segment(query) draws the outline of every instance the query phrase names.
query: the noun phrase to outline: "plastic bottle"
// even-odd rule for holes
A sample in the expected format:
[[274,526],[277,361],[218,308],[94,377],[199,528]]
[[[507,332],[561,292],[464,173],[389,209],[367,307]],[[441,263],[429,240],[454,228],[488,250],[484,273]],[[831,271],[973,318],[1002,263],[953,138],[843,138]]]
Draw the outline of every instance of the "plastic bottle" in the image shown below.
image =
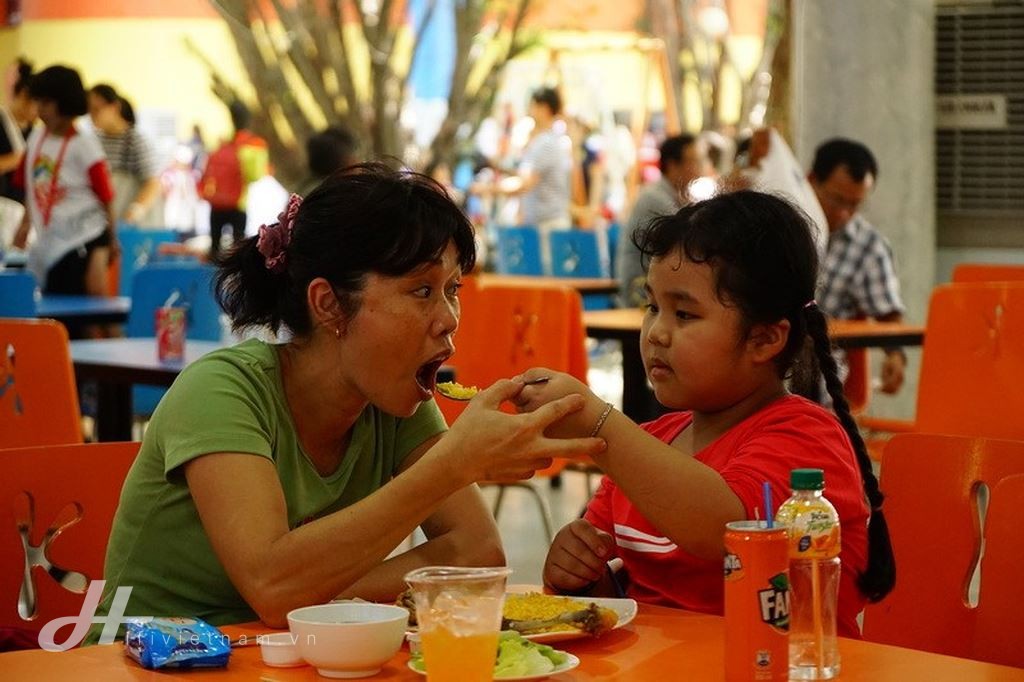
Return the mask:
[[789,535],[791,609],[789,643],[789,677],[794,680],[832,679],[840,673],[840,661],[837,643],[837,606],[840,577],[840,527],[838,515],[834,507],[823,495],[824,475],[822,469],[796,469],[791,472],[792,496],[780,506],[776,516],[776,522],[787,527]]

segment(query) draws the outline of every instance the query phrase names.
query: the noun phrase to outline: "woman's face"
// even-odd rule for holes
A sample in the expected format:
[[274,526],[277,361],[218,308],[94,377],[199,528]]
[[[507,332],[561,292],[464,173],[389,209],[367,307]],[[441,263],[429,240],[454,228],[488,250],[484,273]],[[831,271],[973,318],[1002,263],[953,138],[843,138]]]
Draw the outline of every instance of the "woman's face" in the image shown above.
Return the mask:
[[359,310],[343,328],[341,358],[343,377],[348,389],[362,395],[369,402],[395,416],[411,416],[422,402],[431,398],[436,382],[437,369],[454,353],[453,333],[457,330],[460,313],[458,290],[462,275],[456,247],[450,243],[439,259],[400,277],[388,277],[371,273],[361,294]]
[[38,106],[37,102],[29,97],[27,88],[13,96],[11,110],[12,114],[18,123],[22,126],[32,123],[38,118]]
[[714,412],[732,405],[749,392],[753,376],[747,356],[739,308],[721,302],[715,292],[714,270],[710,264],[692,262],[678,251],[652,260],[647,281],[648,303],[641,331],[641,348],[645,369],[660,403],[674,409],[691,409],[703,412]]
[[94,126],[101,131],[109,132],[115,126],[120,122],[120,118],[119,103],[115,102],[112,103],[108,102],[101,97],[93,93],[88,93],[88,112]]

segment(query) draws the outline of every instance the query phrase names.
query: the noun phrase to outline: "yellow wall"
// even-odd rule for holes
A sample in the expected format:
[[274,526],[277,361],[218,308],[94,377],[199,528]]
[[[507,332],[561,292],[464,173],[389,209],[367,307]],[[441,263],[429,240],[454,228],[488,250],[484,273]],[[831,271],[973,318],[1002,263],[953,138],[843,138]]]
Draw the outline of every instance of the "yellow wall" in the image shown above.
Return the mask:
[[0,66],[5,69],[19,54],[27,57],[39,70],[57,62],[78,68],[87,87],[98,82],[109,82],[133,102],[135,108],[154,107],[177,111],[179,137],[189,137],[193,123],[200,123],[208,146],[231,132],[231,125],[226,109],[209,89],[210,79],[206,68],[184,45],[187,36],[199,47],[233,85],[247,93],[248,85],[227,28],[221,19],[87,19],[26,21],[20,28],[0,30]]

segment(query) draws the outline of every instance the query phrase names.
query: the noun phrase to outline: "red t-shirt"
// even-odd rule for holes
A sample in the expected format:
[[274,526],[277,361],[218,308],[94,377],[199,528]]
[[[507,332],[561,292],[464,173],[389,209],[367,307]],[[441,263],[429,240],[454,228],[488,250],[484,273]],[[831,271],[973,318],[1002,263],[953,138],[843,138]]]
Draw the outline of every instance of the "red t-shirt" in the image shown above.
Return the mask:
[[[856,585],[856,577],[866,568],[868,507],[853,447],[835,416],[818,405],[797,396],[789,396],[776,401],[740,423],[695,455],[696,459],[716,470],[743,503],[747,519],[764,518],[762,482],[770,482],[776,506],[790,496],[789,478],[792,468],[822,468],[826,482],[825,496],[836,507],[841,521],[842,563],[838,611],[838,631],[841,636],[860,637],[856,617],[866,602]],[[609,477],[605,477],[595,497],[590,501],[584,518],[616,538],[616,555],[621,557],[630,576],[629,596],[638,601],[721,615],[723,608],[723,569],[721,560],[709,561],[687,554],[648,521]],[[641,426],[668,444],[693,421],[690,412],[677,412]]]

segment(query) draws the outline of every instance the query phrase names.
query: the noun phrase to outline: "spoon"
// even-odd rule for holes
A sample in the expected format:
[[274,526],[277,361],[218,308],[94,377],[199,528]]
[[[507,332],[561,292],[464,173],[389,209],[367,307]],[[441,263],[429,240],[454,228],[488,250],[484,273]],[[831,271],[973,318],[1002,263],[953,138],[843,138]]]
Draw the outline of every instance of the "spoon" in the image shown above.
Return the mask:
[[[468,387],[464,386],[456,382],[441,382],[436,385],[437,392],[448,399],[460,401],[467,401],[472,399],[479,390],[476,386]],[[550,380],[551,376],[543,376],[537,378],[525,381],[523,385],[533,385],[546,383]]]

